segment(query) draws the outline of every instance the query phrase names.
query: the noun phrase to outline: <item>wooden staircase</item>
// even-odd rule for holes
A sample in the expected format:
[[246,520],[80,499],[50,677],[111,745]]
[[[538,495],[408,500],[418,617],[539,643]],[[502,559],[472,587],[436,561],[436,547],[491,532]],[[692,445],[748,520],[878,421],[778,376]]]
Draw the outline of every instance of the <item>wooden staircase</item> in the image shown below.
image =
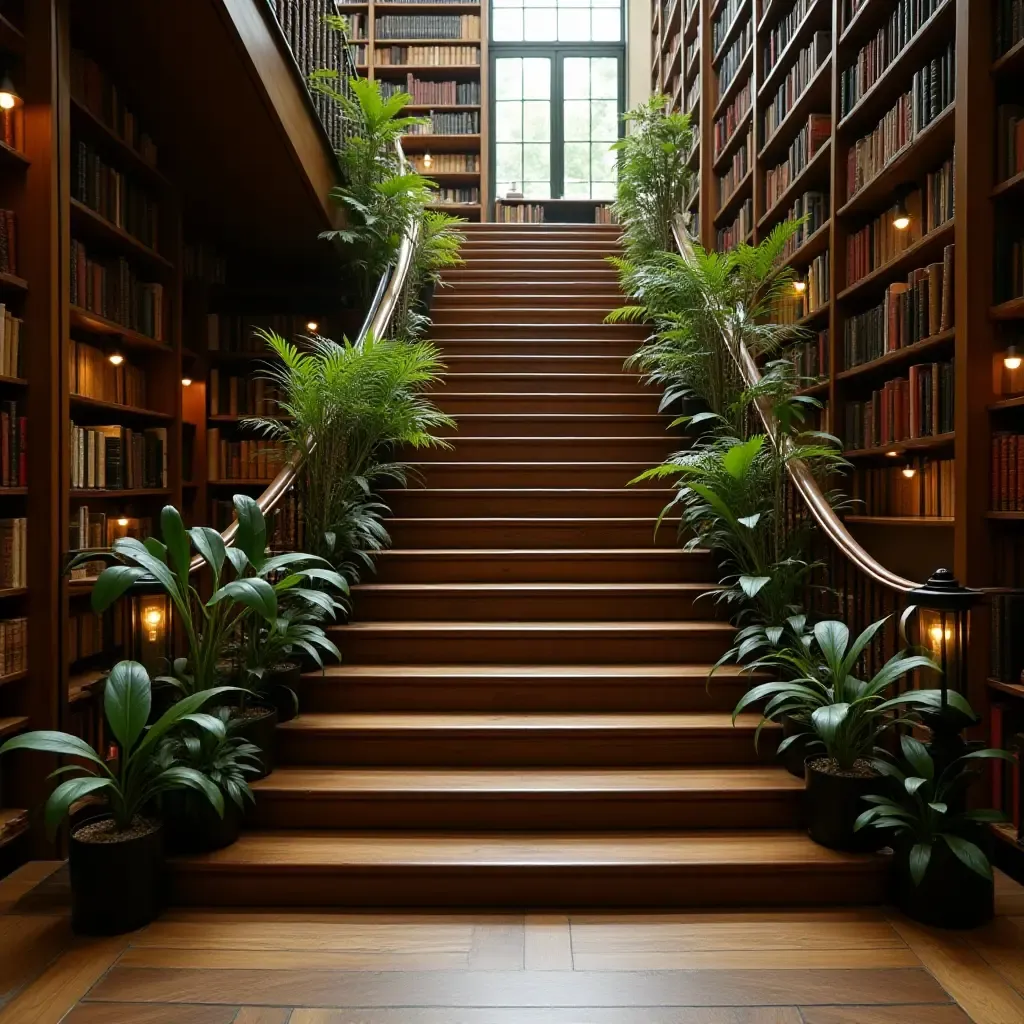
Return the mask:
[[730,711],[745,684],[734,670],[720,671],[709,688],[706,674],[733,634],[702,593],[715,583],[715,568],[706,552],[679,550],[673,521],[653,530],[668,492],[653,486],[626,488],[628,480],[681,445],[657,410],[658,396],[621,367],[644,334],[641,326],[603,324],[605,313],[622,302],[615,272],[603,258],[618,246],[617,229],[603,226],[469,224],[465,266],[450,272],[433,305],[433,335],[449,368],[436,400],[459,421],[453,449],[422,454],[423,488],[388,493],[394,547],[380,556],[378,577],[356,588],[354,622],[335,631],[345,662],[304,680],[302,715],[280,728],[279,769],[257,785],[255,821],[234,847],[174,864],[175,898],[193,904],[400,906],[714,906],[866,902],[881,898],[879,862],[818,848],[798,828],[802,784],[772,762],[776,737],[767,729],[754,750],[755,715],[731,724]]

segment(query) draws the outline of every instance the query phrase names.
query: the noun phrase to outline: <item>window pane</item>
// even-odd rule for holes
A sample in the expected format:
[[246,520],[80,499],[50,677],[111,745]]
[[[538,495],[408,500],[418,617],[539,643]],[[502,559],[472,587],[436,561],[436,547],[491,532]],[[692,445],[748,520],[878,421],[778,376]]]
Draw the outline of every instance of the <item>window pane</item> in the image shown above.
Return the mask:
[[592,198],[606,200],[614,200],[616,197],[616,186],[614,182],[594,182],[591,189],[591,194]]
[[563,107],[564,129],[564,138],[568,141],[589,141],[591,137],[590,128],[590,103],[586,100],[565,100]]
[[546,144],[528,144],[523,146],[523,171],[524,181],[550,183],[550,146]]
[[522,182],[522,147],[517,144],[510,144],[496,143],[496,180],[502,182]]
[[586,143],[566,143],[564,149],[564,172],[567,195],[570,182],[589,182],[590,146]]
[[591,149],[591,176],[594,181],[615,181],[617,177],[617,164],[616,153],[610,150],[606,143],[593,143]]
[[590,198],[590,187],[589,182],[570,182],[567,179],[564,190],[564,196],[568,198]]
[[596,41],[616,41],[620,40],[621,24],[620,11],[611,9],[594,9],[592,13],[592,31],[591,38]]
[[530,142],[551,142],[550,126],[551,118],[549,101],[528,101],[523,104],[523,140]]
[[539,8],[530,8],[525,13],[525,39],[529,41],[551,41],[556,39],[556,11],[552,8],[543,9]]
[[589,9],[573,8],[559,8],[558,13],[558,40],[563,41],[587,41],[590,37],[590,14]]
[[566,99],[577,99],[588,98],[590,93],[590,60],[586,58],[580,58],[566,57],[563,63],[563,94]]
[[521,8],[522,6],[523,0],[493,0],[492,5],[495,8]]
[[498,100],[518,99],[522,97],[522,60],[518,58],[498,58],[496,62],[495,87],[495,95]]
[[542,181],[540,182],[527,182],[522,186],[522,190],[525,197],[533,199],[544,199],[551,198],[550,193],[550,181]]
[[518,9],[495,9],[492,13],[493,38],[498,41],[523,41],[523,11]]
[[591,132],[590,139],[612,142],[618,137],[618,127],[617,104],[614,100],[593,100],[590,102]]
[[618,84],[618,59],[613,57],[592,58],[591,65],[591,96],[596,99],[613,99],[617,101],[619,93]]
[[551,87],[551,62],[549,58],[523,58],[523,96],[528,99],[549,99]]
[[522,104],[518,101],[502,101],[495,104],[495,139],[499,142],[517,142],[523,139],[522,119]]

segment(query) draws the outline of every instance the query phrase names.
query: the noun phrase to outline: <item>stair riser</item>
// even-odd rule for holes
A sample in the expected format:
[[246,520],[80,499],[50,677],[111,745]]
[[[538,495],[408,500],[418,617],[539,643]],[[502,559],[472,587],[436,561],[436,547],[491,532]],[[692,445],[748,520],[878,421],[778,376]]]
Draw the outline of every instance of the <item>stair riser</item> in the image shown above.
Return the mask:
[[513,677],[477,676],[468,679],[427,676],[397,679],[372,675],[365,678],[347,676],[342,679],[310,673],[300,683],[300,705],[304,713],[377,711],[472,712],[694,712],[731,711],[748,688],[748,681],[718,676],[708,685],[704,680],[679,680],[631,675],[609,679],[599,675],[585,678],[551,676],[523,681]]
[[[463,339],[448,339],[443,344],[442,359],[447,360],[452,356],[522,357],[529,358],[536,356],[558,357],[573,356],[612,358],[619,361],[619,365],[637,351],[640,343],[633,339],[581,339],[560,337],[556,338],[514,339],[486,337]],[[546,363],[538,363],[538,369],[543,369]]]
[[[560,260],[569,259],[603,260],[608,255],[620,256],[624,250],[620,248],[609,249],[605,243],[582,240],[568,240],[560,244],[556,242],[547,243],[534,241],[523,242],[515,247],[515,258]],[[477,259],[499,260],[508,258],[509,252],[508,247],[493,242],[483,241],[472,241],[464,244],[460,249],[460,255],[470,268]]]
[[616,355],[576,356],[557,356],[532,353],[521,355],[458,355],[450,346],[446,346],[443,358],[447,368],[447,377],[467,375],[483,375],[493,380],[498,377],[525,374],[535,377],[551,375],[613,375],[625,382],[634,379],[639,375],[623,370],[623,360]]
[[443,289],[433,300],[431,306],[431,316],[436,321],[438,315],[475,308],[483,308],[491,310],[514,310],[518,312],[539,307],[547,308],[553,306],[563,310],[572,309],[574,314],[580,309],[598,309],[607,312],[624,304],[623,296],[618,291],[598,292],[585,292],[568,295],[534,292],[512,292],[496,289],[487,292],[469,291],[460,289]]
[[507,322],[495,315],[484,320],[478,319],[474,322],[434,324],[429,331],[430,339],[443,348],[448,341],[463,339],[479,339],[503,342],[509,346],[508,351],[514,352],[513,343],[519,340],[574,339],[596,341],[632,341],[638,344],[650,333],[643,325],[629,324],[588,323],[576,320],[555,320],[548,316],[534,323],[522,323],[510,318]]
[[415,548],[490,549],[503,548],[571,548],[678,547],[675,521],[666,521],[655,535],[654,519],[625,520],[621,521],[579,520],[562,523],[539,520],[481,520],[395,519],[387,523],[394,547]]
[[607,296],[612,299],[611,308],[625,302],[616,276],[606,276],[597,279],[577,280],[568,285],[564,278],[535,277],[531,279],[516,277],[510,280],[500,280],[496,274],[493,280],[482,275],[458,279],[457,287],[443,287],[435,291],[434,302],[449,301],[472,305],[478,299],[501,299],[513,294],[545,295],[557,297],[558,301],[570,301],[573,295],[585,300],[591,296]]
[[451,439],[453,447],[423,449],[408,453],[408,457],[424,464],[435,462],[465,462],[476,463],[489,460],[500,462],[558,462],[577,459],[581,462],[605,462],[612,461],[645,462],[650,465],[660,464],[671,452],[687,447],[683,439],[667,434],[663,437],[606,437],[567,436],[533,437],[516,434],[501,438],[468,436],[464,434]]
[[405,730],[367,737],[364,730],[319,732],[278,730],[278,763],[282,765],[353,766],[378,767],[390,766],[483,767],[606,767],[746,765],[771,762],[774,758],[772,737],[763,734],[759,752],[754,749],[751,731],[738,729],[694,735],[692,730],[666,735],[664,730],[635,729],[623,735],[623,731],[545,729],[541,727],[504,733],[493,730],[434,730],[428,733]]
[[[431,391],[431,396],[438,402],[448,401],[448,392],[486,396],[488,409],[500,407],[500,403],[512,400],[501,397],[510,394],[533,394],[532,402],[545,402],[547,408],[553,408],[557,411],[574,411],[584,395],[591,396],[609,394],[643,396],[648,400],[639,411],[657,410],[660,395],[654,388],[643,383],[640,375],[621,372],[616,368],[607,373],[587,375],[581,371],[572,376],[560,375],[552,369],[545,373],[542,367],[532,374],[520,367],[515,371],[503,372],[496,370],[478,373],[448,372]],[[557,397],[543,399],[544,395]]]
[[533,413],[507,414],[488,413],[458,413],[456,427],[440,427],[435,434],[451,439],[457,450],[461,439],[477,437],[496,438],[512,437],[577,438],[584,437],[647,438],[664,431],[671,421],[668,417],[655,414],[598,414],[585,413],[558,415],[542,415]]
[[[547,415],[583,414],[635,416],[656,416],[658,412],[658,396],[651,392],[579,394],[519,393],[499,392],[490,394],[466,393],[442,388],[432,394],[434,401],[443,411],[452,416],[493,414],[497,415],[514,414]],[[663,422],[666,427],[670,421],[667,416]]]
[[[417,466],[424,487],[435,488],[622,488],[649,467],[649,463],[621,464],[536,464],[439,464]],[[664,481],[647,481],[630,486],[635,489],[664,488]],[[391,505],[394,492],[385,493],[385,499]]]
[[396,517],[432,517],[471,518],[511,516],[533,518],[569,516],[588,517],[598,514],[605,516],[657,516],[671,498],[671,493],[646,487],[612,493],[533,493],[527,490],[490,493],[486,491],[450,493],[412,489],[402,493],[389,492],[385,499]]
[[711,598],[694,601],[697,594],[626,594],[615,592],[612,587],[596,587],[591,593],[543,592],[522,594],[510,592],[447,594],[433,592],[428,596],[416,592],[357,590],[353,595],[353,621],[364,622],[382,621],[495,622],[522,621],[613,621],[617,622],[705,620],[722,617]]
[[[492,321],[522,324],[536,323],[541,324],[557,322],[560,317],[569,318],[564,310],[534,303],[531,307],[517,308],[509,306],[474,306],[467,308],[441,308],[432,310],[431,315],[432,322],[431,333],[436,335],[443,328],[454,325]],[[612,306],[603,305],[598,307],[588,307],[576,306],[571,308],[571,320],[576,323],[603,324]]]
[[716,582],[718,575],[709,556],[672,551],[652,552],[657,557],[617,556],[599,551],[581,552],[579,557],[568,557],[555,551],[509,557],[496,554],[492,556],[453,553],[438,557],[414,552],[395,550],[382,553],[377,560],[378,571],[376,577],[366,577],[389,583],[411,582],[432,583],[455,582],[637,582]]
[[451,629],[400,635],[378,633],[374,631],[350,631],[332,630],[332,638],[342,650],[344,664],[519,664],[597,664],[601,665],[705,663],[717,661],[728,647],[728,635],[723,631],[666,636],[592,631],[582,631],[569,635],[542,631],[489,634]]
[[602,261],[587,261],[592,264],[591,268],[538,266],[506,263],[494,260],[494,266],[482,266],[453,268],[443,272],[442,281],[457,288],[464,282],[485,282],[490,286],[503,287],[507,290],[532,290],[534,286],[545,283],[549,286],[560,285],[565,291],[581,286],[605,289],[618,287],[619,279],[617,271]]
[[255,809],[250,815],[252,827],[267,828],[402,830],[408,829],[597,831],[615,829],[697,829],[730,828],[740,821],[749,829],[797,827],[800,823],[800,792],[756,792],[723,800],[720,793],[691,794],[681,793],[655,797],[643,792],[592,795],[582,794],[518,794],[501,791],[484,795],[452,793],[365,794],[360,796],[336,795],[311,800],[299,791],[259,791]]
[[252,906],[254,892],[263,906],[320,908],[324,906],[367,907],[553,908],[620,909],[648,908],[789,907],[800,905],[872,904],[884,900],[886,875],[876,870],[767,863],[756,870],[725,865],[631,865],[512,866],[494,867],[476,865],[418,868],[381,866],[375,869],[342,869],[326,865],[317,870],[287,872],[272,864],[248,870],[208,872],[186,861],[172,862],[172,902],[181,906]]

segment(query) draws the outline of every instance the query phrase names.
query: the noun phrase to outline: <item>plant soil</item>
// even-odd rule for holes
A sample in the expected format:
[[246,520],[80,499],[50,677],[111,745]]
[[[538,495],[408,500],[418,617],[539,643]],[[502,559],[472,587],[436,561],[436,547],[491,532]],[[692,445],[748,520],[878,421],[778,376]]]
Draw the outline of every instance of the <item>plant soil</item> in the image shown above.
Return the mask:
[[118,831],[113,819],[108,818],[96,821],[92,821],[78,828],[73,834],[75,839],[83,843],[98,844],[110,844],[130,841],[153,833],[160,827],[158,822],[137,816],[132,822],[128,829]]
[[243,708],[235,707],[231,709],[231,716],[234,720],[249,722],[262,719],[274,713],[274,709],[261,705],[254,705]]
[[878,774],[868,761],[859,758],[850,769],[841,769],[834,758],[820,757],[808,762],[809,766],[815,770],[833,776],[848,778],[873,778]]

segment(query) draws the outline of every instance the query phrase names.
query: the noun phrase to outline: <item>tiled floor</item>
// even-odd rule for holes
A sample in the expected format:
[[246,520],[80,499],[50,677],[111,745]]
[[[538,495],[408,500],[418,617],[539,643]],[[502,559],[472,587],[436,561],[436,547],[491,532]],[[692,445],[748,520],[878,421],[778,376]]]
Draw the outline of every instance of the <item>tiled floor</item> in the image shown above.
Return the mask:
[[883,909],[818,911],[618,915],[474,915],[176,911],[132,935],[109,939],[73,939],[68,925],[64,871],[55,863],[34,863],[0,883],[0,1024],[467,1024],[965,1024],[1022,1024],[1024,1020],[1024,889],[1000,875],[997,920],[970,934],[926,929]]

